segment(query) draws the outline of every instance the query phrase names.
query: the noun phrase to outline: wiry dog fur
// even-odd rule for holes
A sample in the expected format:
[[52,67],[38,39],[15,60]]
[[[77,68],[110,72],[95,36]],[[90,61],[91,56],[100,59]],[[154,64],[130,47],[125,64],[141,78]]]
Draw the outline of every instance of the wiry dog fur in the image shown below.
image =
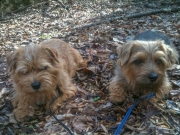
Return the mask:
[[117,62],[117,67],[115,71],[115,75],[112,79],[110,83],[109,89],[110,91],[110,97],[109,97],[112,102],[119,103],[123,102],[126,99],[128,91],[132,91],[134,95],[139,96],[152,92],[155,92],[157,98],[160,99],[164,98],[166,94],[168,94],[171,89],[171,85],[167,76],[166,71],[169,68],[178,61],[178,55],[177,51],[168,45],[167,45],[162,41],[147,41],[133,40],[117,48],[117,53],[118,51],[119,58]]
[[[70,81],[75,74],[77,68],[82,67],[86,65],[86,63],[80,55],[78,51],[73,48],[65,42],[58,39],[52,39],[43,42],[38,45],[30,45],[23,48],[20,48],[11,53],[7,57],[7,62],[9,66],[9,71],[13,79],[14,83],[14,88],[15,90],[13,100],[14,111],[13,112],[15,116],[18,121],[24,121],[27,116],[33,116],[37,107],[44,104],[46,105],[45,107],[48,111],[50,101],[57,96],[58,98],[53,105],[53,109],[55,109],[64,101],[72,96],[74,96],[77,90],[76,86]],[[59,97],[57,88],[59,88],[62,93],[63,94]]]

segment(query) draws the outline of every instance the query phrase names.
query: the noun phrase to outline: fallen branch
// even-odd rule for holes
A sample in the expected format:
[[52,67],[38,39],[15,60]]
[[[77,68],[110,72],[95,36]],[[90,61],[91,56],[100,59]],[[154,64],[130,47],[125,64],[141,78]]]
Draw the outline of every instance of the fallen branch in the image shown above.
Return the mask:
[[155,10],[151,11],[142,13],[138,13],[130,15],[127,16],[128,20],[130,18],[135,18],[145,16],[152,15],[160,13],[165,13],[176,12],[180,11],[180,7],[175,8],[169,9],[170,8],[166,9]]
[[117,17],[113,17],[107,20],[104,20],[97,22],[85,25],[81,27],[77,27],[73,28],[77,30],[78,29],[88,28],[96,25],[100,25],[102,23],[108,22],[120,19],[126,18],[130,19],[131,18],[135,18],[145,16],[152,15],[160,13],[167,13],[176,12],[180,11],[180,7],[176,7],[178,8],[166,9],[155,10],[151,11],[142,13],[138,13],[130,15],[129,15],[126,17],[119,16]]

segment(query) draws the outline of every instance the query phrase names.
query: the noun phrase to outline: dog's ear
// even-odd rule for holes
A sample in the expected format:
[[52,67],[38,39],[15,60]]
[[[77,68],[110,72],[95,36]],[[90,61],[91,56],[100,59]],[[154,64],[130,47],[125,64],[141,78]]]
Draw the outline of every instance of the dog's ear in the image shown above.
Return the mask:
[[175,48],[173,46],[167,45],[164,44],[163,46],[165,49],[166,56],[167,62],[167,68],[169,68],[173,66],[174,64],[179,63],[179,59],[178,61],[179,57],[179,55]]
[[131,50],[133,46],[133,43],[131,42],[129,42],[125,44],[121,46],[120,45],[117,49],[117,52],[119,57],[118,62],[117,60],[118,65],[123,66],[125,63],[126,65],[126,63],[128,60],[130,56]]
[[14,73],[17,66],[17,62],[21,49],[17,50],[13,51],[15,52],[9,52],[11,53],[7,54],[6,58],[7,64],[9,68],[9,72],[12,73]]
[[45,48],[46,51],[50,57],[53,62],[59,62],[58,59],[58,52],[57,54],[56,50],[49,48]]

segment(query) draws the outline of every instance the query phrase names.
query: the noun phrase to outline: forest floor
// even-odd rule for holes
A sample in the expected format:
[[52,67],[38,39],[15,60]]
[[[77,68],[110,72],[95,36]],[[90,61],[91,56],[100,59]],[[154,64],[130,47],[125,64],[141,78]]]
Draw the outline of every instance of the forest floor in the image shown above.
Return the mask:
[[[119,124],[123,118],[127,110],[137,99],[130,95],[124,103],[120,105],[116,105],[111,103],[108,98],[108,85],[110,80],[114,74],[114,69],[116,65],[117,55],[116,50],[117,46],[122,45],[126,42],[133,39],[135,35],[146,30],[155,30],[167,34],[170,39],[180,53],[180,12],[178,12],[180,4],[169,0],[165,2],[161,1],[154,1],[148,2],[148,0],[138,1],[130,1],[122,0],[121,2],[111,3],[107,1],[101,2],[97,0],[93,2],[87,1],[74,1],[73,5],[63,4],[68,7],[64,7],[56,0],[49,0],[49,3],[44,2],[30,6],[18,13],[6,13],[5,18],[1,19],[0,26],[0,135],[31,134],[58,134],[62,135],[68,133],[51,115],[41,111],[37,111],[36,115],[28,122],[18,123],[14,118],[12,114],[13,108],[11,104],[11,98],[13,93],[12,80],[9,76],[6,61],[6,54],[21,46],[25,46],[32,43],[37,44],[46,39],[53,38],[59,38],[67,42],[75,48],[78,49],[82,56],[88,60],[88,67],[82,70],[78,70],[73,82],[77,85],[78,91],[77,95],[64,103],[55,113],[56,117],[62,121],[69,128],[76,134],[113,134]],[[122,131],[122,134],[180,134],[180,65],[176,64],[175,66],[167,71],[173,86],[168,99],[155,102],[148,100],[141,102],[136,106]]]

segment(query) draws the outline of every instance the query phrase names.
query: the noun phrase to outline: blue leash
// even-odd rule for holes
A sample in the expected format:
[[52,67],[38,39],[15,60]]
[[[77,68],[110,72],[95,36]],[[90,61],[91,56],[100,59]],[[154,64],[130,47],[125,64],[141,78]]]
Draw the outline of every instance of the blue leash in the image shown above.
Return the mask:
[[115,132],[114,135],[118,135],[122,129],[129,117],[132,111],[137,104],[141,101],[146,99],[151,98],[156,94],[152,93],[150,94],[149,94],[137,100],[128,110],[126,114],[121,122]]

